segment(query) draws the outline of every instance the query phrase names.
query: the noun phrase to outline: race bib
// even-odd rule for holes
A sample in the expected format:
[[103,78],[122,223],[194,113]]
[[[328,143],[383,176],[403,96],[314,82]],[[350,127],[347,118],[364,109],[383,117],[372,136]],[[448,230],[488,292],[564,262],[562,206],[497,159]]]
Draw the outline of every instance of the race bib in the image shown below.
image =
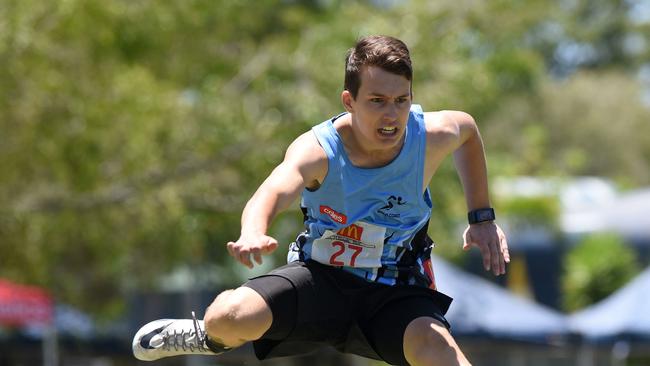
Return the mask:
[[386,228],[363,222],[358,222],[334,232],[330,230],[326,230],[322,237],[313,241],[311,255],[312,259],[324,264],[334,266],[342,266],[366,268],[374,268],[381,267],[381,259]]

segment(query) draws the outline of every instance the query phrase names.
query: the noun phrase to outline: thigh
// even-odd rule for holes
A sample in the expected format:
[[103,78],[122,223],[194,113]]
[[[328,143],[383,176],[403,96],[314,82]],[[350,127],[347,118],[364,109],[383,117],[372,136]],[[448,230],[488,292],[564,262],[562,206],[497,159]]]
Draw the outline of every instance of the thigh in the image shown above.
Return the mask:
[[439,321],[443,325],[448,328],[449,326],[438,304],[435,299],[427,296],[410,296],[390,301],[382,306],[367,323],[364,327],[364,332],[368,340],[380,357],[390,364],[397,365],[408,365],[404,353],[404,336],[407,328],[413,320],[423,317],[429,317]]
[[251,292],[255,292],[265,305],[271,311],[271,325],[262,336],[268,339],[284,339],[291,331],[295,325],[295,321],[293,314],[296,310],[296,296],[294,288],[288,280],[279,276],[271,276],[267,275],[254,278],[243,284],[239,289],[245,289]]
[[243,285],[257,291],[267,303],[274,317],[269,331],[261,338],[286,341],[290,340],[335,343],[345,336],[351,322],[351,315],[346,297],[329,274],[328,269],[321,265],[309,265],[302,262],[294,262],[277,269],[265,275],[253,278]]

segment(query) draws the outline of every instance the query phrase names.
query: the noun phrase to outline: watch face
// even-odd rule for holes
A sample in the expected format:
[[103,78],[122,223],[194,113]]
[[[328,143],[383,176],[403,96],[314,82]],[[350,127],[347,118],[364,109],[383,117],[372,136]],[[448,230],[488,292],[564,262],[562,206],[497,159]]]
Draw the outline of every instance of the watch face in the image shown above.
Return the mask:
[[493,220],[494,218],[493,212],[490,210],[482,210],[477,213],[477,220],[480,221],[486,221]]

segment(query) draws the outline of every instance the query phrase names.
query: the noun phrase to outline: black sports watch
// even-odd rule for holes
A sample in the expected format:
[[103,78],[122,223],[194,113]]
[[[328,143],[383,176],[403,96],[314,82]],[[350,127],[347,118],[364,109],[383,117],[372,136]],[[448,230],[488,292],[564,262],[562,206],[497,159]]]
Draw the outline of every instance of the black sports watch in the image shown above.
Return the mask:
[[472,210],[468,212],[468,220],[469,224],[475,224],[483,222],[491,221],[495,220],[495,214],[493,208],[482,208],[480,209]]

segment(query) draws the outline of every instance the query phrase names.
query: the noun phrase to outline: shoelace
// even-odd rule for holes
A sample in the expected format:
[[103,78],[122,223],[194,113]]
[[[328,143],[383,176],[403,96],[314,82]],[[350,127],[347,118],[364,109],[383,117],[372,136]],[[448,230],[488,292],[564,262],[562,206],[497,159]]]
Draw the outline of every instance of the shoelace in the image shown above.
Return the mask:
[[[187,330],[183,329],[178,333],[175,329],[173,333],[168,333],[163,336],[163,349],[169,350],[173,347],[176,351],[180,348],[184,351],[190,350],[190,352],[209,352],[205,345],[206,335],[204,331],[203,332],[200,325],[195,315],[194,311],[192,311],[192,316],[194,329]],[[193,336],[193,340],[190,340]]]

